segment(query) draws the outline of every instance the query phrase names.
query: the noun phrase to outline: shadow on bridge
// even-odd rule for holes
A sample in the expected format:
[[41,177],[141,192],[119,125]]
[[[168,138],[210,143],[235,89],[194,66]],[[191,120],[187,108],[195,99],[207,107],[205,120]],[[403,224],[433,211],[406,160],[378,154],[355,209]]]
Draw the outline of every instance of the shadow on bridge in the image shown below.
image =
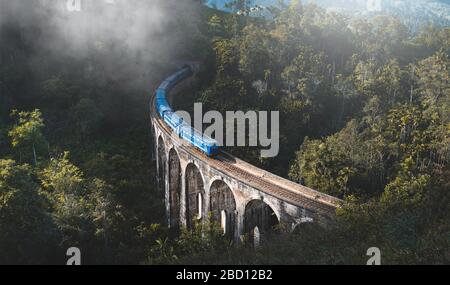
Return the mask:
[[204,181],[200,172],[198,168],[195,164],[191,163],[186,168],[185,182],[186,184],[186,219],[188,229],[193,229],[195,224],[195,220],[202,220],[205,215],[205,202],[204,204],[205,194]]
[[236,227],[236,202],[233,194],[229,186],[224,182],[220,180],[217,180],[212,183],[210,193],[210,210],[212,214],[212,221],[220,223],[224,236],[230,239],[234,238]]
[[165,183],[166,163],[166,159],[164,141],[161,136],[158,139],[158,147],[157,145],[158,151],[158,189],[160,194],[161,192],[161,195],[164,195],[165,189]]
[[173,147],[169,153],[169,189],[170,221],[170,227],[176,230],[180,230],[180,212],[181,206],[182,176],[181,166],[179,157],[175,149]]
[[278,218],[272,208],[262,200],[252,200],[246,205],[244,217],[244,230],[247,236],[248,243],[256,247],[260,245],[271,234],[277,233],[278,230],[277,227],[280,223]]

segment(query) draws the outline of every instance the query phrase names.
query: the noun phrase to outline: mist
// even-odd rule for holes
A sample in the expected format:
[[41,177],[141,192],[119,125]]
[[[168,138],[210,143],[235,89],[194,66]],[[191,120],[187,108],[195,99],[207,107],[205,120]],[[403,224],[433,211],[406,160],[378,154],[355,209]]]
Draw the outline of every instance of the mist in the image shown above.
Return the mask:
[[201,2],[191,0],[115,0],[113,4],[100,0],[81,0],[81,11],[69,11],[66,0],[0,0],[0,118],[7,120],[12,109],[25,110],[42,109],[48,129],[59,129],[61,133],[70,128],[70,109],[76,108],[82,98],[89,98],[94,111],[98,109],[103,114],[102,119],[103,130],[119,126],[125,121],[133,119],[138,122],[146,122],[150,95],[160,82],[171,72],[178,68],[182,62],[196,60],[196,39],[202,37],[199,29]]
[[[176,57],[183,52],[183,47],[190,44],[192,35],[196,34],[197,28],[196,22],[199,5],[198,1],[154,0],[81,0],[81,11],[69,11],[67,0],[0,0],[0,30],[3,34],[2,39],[8,38],[8,28],[13,28],[20,31],[20,37],[31,46],[33,56],[40,57],[45,54],[52,58],[65,57],[80,59],[92,57],[105,63],[105,72],[113,75],[119,71],[124,72],[128,70],[135,72],[141,68],[143,73],[151,64],[169,64],[177,59]],[[37,64],[42,68],[42,63],[33,63],[31,58],[31,64]],[[128,62],[121,62],[126,58]]]

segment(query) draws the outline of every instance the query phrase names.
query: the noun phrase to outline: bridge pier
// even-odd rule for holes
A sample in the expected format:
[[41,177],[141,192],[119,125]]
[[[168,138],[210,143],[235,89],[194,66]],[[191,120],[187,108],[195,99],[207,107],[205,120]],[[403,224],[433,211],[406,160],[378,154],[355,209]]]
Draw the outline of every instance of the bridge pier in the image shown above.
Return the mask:
[[169,208],[169,221],[168,223],[169,227],[180,229],[180,207],[182,188],[182,174],[180,161],[177,153],[175,149],[171,148],[168,155],[169,159],[168,160],[168,200],[165,200],[169,202],[167,207]]
[[169,203],[165,203],[166,205],[166,212],[167,224],[170,225],[171,223],[171,217],[170,198],[170,194],[169,179],[170,175],[169,171],[167,171],[169,168],[169,162],[167,158],[167,154],[165,154],[166,160],[165,158],[164,165],[164,172],[165,170],[164,177],[164,193],[165,201],[169,201]]
[[182,185],[180,199],[180,224],[182,228],[187,228],[186,203],[186,198],[187,200],[186,193],[186,180],[185,171],[182,170],[182,177],[181,181]]
[[237,215],[236,232],[234,238],[237,243],[241,243],[244,242],[244,231],[245,233],[244,224],[245,204],[243,203],[239,203],[237,209]]

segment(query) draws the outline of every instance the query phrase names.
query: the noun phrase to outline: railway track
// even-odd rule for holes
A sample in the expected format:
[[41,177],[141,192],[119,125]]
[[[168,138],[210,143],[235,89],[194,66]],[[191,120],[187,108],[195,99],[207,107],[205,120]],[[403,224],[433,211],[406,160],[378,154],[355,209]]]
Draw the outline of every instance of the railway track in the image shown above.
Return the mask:
[[[154,101],[156,96],[152,95],[151,104],[151,116],[165,134],[181,148],[192,156],[197,158],[205,162],[211,167],[225,176],[232,177],[244,184],[261,191],[267,194],[297,206],[305,208],[312,211],[328,215],[334,215],[336,208],[338,208],[341,201],[338,199],[324,194],[292,182],[280,177],[270,174],[271,177],[265,177],[265,171],[256,169],[256,167],[247,164],[234,157],[229,154],[223,152],[214,158],[210,158],[190,144],[177,136],[165,123],[156,113]],[[257,171],[261,171],[262,175],[256,175],[247,169],[250,167]],[[286,184],[284,187],[279,184]]]

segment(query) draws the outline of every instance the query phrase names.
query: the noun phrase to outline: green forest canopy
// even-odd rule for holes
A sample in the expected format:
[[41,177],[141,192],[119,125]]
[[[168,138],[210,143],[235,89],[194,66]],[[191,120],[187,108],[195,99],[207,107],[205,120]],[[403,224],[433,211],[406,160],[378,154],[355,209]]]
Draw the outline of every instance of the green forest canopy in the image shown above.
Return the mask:
[[[175,235],[165,228],[163,198],[156,190],[148,130],[148,93],[171,69],[165,62],[146,62],[152,67],[148,74],[153,86],[121,84],[141,72],[119,68],[128,62],[136,62],[136,54],[113,42],[103,42],[111,49],[100,49],[95,45],[81,58],[58,54],[33,52],[39,39],[37,31],[50,28],[44,17],[34,26],[19,26],[16,21],[1,26],[0,37],[0,91],[0,263],[64,263],[65,249],[72,246],[83,248],[86,263],[158,263],[333,264],[365,264],[367,248],[375,245],[382,249],[383,263],[402,264],[449,264],[449,151],[450,139],[449,28],[424,27],[418,35],[410,35],[398,19],[382,16],[369,20],[354,20],[328,13],[313,5],[303,6],[295,2],[286,9],[278,11],[272,21],[216,12],[199,6],[198,29],[185,49],[173,55],[203,61],[195,86],[177,104],[188,109],[194,101],[201,101],[211,110],[279,110],[281,114],[282,150],[277,158],[262,161],[251,147],[231,149],[234,154],[267,169],[318,190],[345,199],[345,205],[338,211],[335,225],[326,229],[311,227],[298,234],[278,237],[256,251],[230,244],[222,238],[214,224],[199,225],[195,231]],[[111,76],[104,70],[113,54],[118,60],[114,64],[117,74]],[[179,31],[189,19],[181,18],[170,28]]]

